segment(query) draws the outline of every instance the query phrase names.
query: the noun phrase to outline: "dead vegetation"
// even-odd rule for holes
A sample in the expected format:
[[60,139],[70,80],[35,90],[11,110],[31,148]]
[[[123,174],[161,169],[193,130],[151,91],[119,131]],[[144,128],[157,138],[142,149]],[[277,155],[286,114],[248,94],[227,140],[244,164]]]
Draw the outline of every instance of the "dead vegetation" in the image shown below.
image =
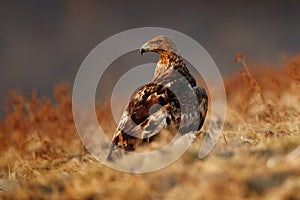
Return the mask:
[[[198,160],[197,155],[201,139],[197,140],[191,148],[177,161],[167,168],[152,173],[135,175],[119,172],[102,165],[84,150],[73,123],[70,88],[64,84],[60,84],[55,87],[54,94],[55,102],[45,97],[38,98],[37,91],[33,92],[31,97],[26,97],[17,92],[12,92],[6,99],[5,108],[6,116],[0,123],[0,196],[4,198],[25,199],[168,199],[233,199],[300,199],[300,193],[300,55],[290,59],[278,69],[269,69],[262,66],[249,66],[245,54],[238,54],[236,61],[243,67],[240,73],[226,79],[225,82],[228,104],[226,120],[223,130],[223,134],[226,141],[221,138],[212,153],[205,160]],[[99,120],[109,116],[107,120],[102,120],[110,130],[113,125],[111,116],[105,108],[98,108]]]

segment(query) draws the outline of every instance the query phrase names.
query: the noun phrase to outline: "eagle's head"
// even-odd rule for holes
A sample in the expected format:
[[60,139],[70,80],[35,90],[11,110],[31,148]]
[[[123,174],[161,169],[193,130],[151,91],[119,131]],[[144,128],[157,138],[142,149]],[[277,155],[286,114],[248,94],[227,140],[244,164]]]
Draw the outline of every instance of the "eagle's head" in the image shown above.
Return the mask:
[[146,52],[155,52],[161,54],[165,52],[168,53],[172,53],[178,55],[179,55],[179,52],[174,42],[167,37],[165,36],[160,35],[150,40],[143,45],[140,49],[140,53],[142,54]]

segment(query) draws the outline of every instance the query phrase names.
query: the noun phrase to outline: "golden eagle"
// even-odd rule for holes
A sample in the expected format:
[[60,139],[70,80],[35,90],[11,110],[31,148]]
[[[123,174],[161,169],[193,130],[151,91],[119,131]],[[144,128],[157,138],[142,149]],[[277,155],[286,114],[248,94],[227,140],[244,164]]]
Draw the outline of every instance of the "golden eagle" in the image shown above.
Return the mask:
[[[152,81],[139,89],[131,96],[129,103],[122,115],[119,124],[111,142],[110,152],[107,159],[111,159],[113,150],[120,148],[127,151],[134,151],[138,146],[149,143],[156,140],[160,134],[166,134],[173,133],[183,135],[187,133],[199,131],[203,124],[206,116],[208,105],[208,99],[207,94],[204,88],[196,85],[196,80],[190,73],[179,52],[174,42],[164,36],[158,36],[145,43],[140,49],[140,53],[150,52],[154,52],[160,55],[158,63],[157,63]],[[168,130],[166,133],[161,130]]]

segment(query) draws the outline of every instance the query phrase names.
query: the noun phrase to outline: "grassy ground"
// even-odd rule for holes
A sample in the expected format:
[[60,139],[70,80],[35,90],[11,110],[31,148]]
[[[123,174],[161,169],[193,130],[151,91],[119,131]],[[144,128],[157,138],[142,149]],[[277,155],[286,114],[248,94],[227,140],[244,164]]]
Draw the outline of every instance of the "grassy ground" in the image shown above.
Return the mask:
[[[200,136],[185,154],[169,167],[155,172],[137,175],[119,172],[109,168],[97,162],[83,147],[74,127],[71,110],[71,96],[68,88],[64,83],[56,86],[54,94],[56,102],[51,102],[47,97],[38,98],[35,91],[31,97],[25,97],[14,91],[6,100],[5,110],[7,114],[0,124],[0,197],[18,199],[162,199],[300,199],[300,59],[300,55],[289,59],[277,70],[271,70],[261,66],[248,67],[244,55],[239,54],[236,61],[241,64],[243,71],[225,80],[228,104],[226,120],[223,130],[223,134],[212,153],[202,161],[197,158],[198,149],[201,142]],[[100,110],[99,118],[104,117],[105,112]]]

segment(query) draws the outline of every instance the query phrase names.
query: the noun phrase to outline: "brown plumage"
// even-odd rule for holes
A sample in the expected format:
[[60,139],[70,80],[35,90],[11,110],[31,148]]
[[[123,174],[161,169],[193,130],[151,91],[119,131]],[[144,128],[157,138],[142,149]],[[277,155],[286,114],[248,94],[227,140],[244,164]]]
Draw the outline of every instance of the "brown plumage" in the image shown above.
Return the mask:
[[132,95],[128,105],[122,115],[118,126],[111,143],[111,148],[107,159],[111,159],[112,153],[114,149],[119,148],[129,151],[135,150],[139,146],[151,142],[156,139],[159,134],[163,132],[162,130],[169,130],[163,134],[170,133],[178,133],[181,135],[191,132],[199,131],[204,123],[208,104],[208,98],[204,88],[196,85],[196,80],[191,74],[183,61],[175,44],[168,38],[164,36],[158,36],[149,41],[142,46],[140,50],[141,54],[148,52],[154,52],[159,53],[160,57],[156,67],[152,81],[141,88]]

